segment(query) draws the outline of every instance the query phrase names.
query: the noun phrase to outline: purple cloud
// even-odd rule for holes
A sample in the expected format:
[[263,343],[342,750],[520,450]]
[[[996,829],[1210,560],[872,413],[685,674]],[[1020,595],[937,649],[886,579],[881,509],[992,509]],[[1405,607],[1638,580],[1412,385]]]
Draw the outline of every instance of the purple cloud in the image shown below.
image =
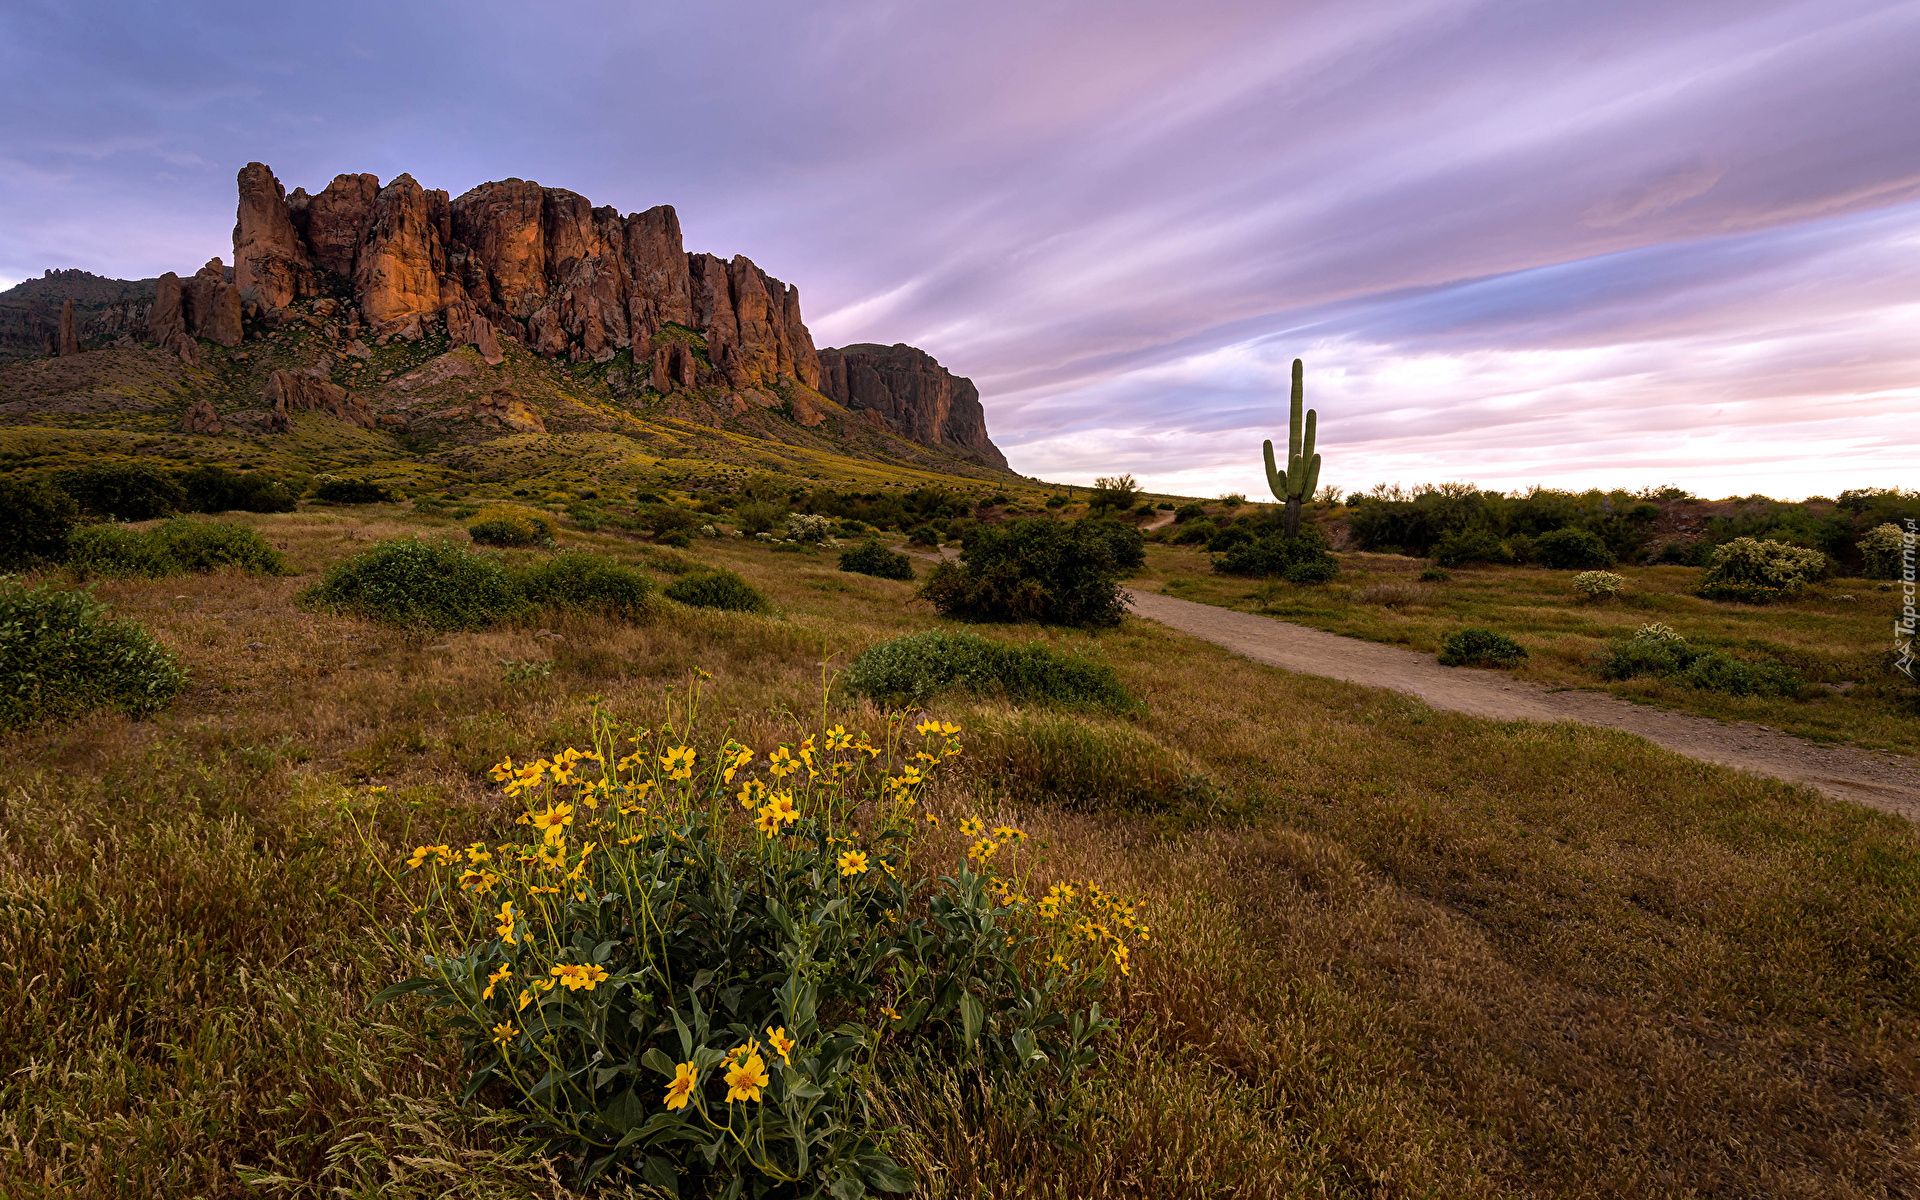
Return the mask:
[[0,72],[17,107],[0,139],[0,279],[65,265],[132,277],[188,268],[228,250],[234,170],[255,158],[311,191],[342,171],[406,172],[449,191],[516,174],[631,210],[675,203],[691,248],[741,254],[800,286],[817,342],[912,341],[981,385],[991,427],[1018,470],[1077,480],[1118,468],[1192,491],[1258,486],[1257,444],[1284,403],[1284,362],[1306,355],[1332,481],[1476,477],[1483,483],[1677,481],[1707,490],[1821,491],[1897,480],[1912,457],[1894,423],[1917,408],[1911,329],[1920,222],[1920,7],[1859,0],[1638,1],[1599,6],[1423,0],[1369,3],[782,5],[762,2],[692,6],[336,5],[324,21],[237,5],[17,4],[0,14]]

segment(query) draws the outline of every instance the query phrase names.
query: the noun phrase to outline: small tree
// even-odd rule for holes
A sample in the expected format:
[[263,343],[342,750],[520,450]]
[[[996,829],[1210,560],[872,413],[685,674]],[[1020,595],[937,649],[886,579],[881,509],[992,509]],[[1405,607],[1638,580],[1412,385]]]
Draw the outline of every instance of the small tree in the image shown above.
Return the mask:
[[1112,477],[1101,477],[1096,480],[1096,486],[1089,499],[1089,510],[1109,509],[1123,511],[1132,508],[1141,490],[1131,474]]

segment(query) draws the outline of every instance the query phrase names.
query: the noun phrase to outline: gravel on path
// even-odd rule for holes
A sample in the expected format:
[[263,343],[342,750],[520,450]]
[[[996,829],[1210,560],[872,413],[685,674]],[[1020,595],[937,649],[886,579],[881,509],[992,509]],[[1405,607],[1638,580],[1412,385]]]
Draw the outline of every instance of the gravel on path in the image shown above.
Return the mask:
[[1748,723],[1731,723],[1632,703],[1598,692],[1551,689],[1516,679],[1497,670],[1441,667],[1431,655],[1329,633],[1271,618],[1134,589],[1125,589],[1134,613],[1264,664],[1412,694],[1432,707],[1500,720],[1573,720],[1635,734],[1679,754],[1808,785],[1832,797],[1863,804],[1920,821],[1920,771],[1906,758],[1847,747],[1823,745]]

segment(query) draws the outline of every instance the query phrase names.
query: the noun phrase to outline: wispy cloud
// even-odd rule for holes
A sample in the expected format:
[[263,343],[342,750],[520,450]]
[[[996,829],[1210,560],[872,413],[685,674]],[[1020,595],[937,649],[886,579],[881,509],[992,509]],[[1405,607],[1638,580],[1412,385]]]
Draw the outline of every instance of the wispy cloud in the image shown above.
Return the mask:
[[227,248],[234,170],[256,158],[310,189],[349,169],[454,189],[513,174],[628,208],[677,204],[692,248],[744,254],[800,286],[821,343],[912,341],[982,385],[992,429],[1019,470],[1080,479],[1120,467],[1201,490],[1251,486],[1287,359],[1305,352],[1329,445],[1328,479],[1479,477],[1482,482],[1692,480],[1702,487],[1832,490],[1907,469],[1884,413],[1913,409],[1910,313],[1920,176],[1920,7],[1897,0],[1628,0],[1606,5],[1519,5],[1507,0],[1229,0],[1198,7],[1130,0],[914,5],[865,0],[814,8],[753,0],[673,7],[595,2],[559,10],[485,0],[460,6],[339,4],[323,24],[256,6],[17,5],[0,16],[0,75],[22,108],[1,139],[0,275],[73,264],[124,276],[190,268]]

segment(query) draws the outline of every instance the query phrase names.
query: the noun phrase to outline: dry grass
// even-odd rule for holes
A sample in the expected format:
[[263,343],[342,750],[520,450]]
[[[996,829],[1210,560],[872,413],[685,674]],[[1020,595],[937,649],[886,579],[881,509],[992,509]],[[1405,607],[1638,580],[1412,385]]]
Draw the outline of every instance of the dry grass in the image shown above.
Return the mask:
[[[1096,1098],[1057,1126],[1036,1125],[1023,1098],[958,1075],[892,1079],[893,1144],[940,1196],[1892,1196],[1913,1194],[1920,1171],[1920,980],[1910,951],[1920,930],[1920,837],[1896,819],[1667,754],[1618,733],[1441,715],[1401,696],[1269,670],[1140,622],[1095,639],[1148,709],[1121,721],[959,703],[942,711],[974,729],[969,765],[942,782],[938,804],[1020,821],[1044,843],[1045,870],[1148,896],[1155,939],[1127,988],[1108,997],[1128,1029]],[[498,833],[514,815],[483,778],[488,763],[580,737],[587,693],[637,715],[695,664],[718,676],[711,710],[763,749],[817,702],[821,662],[935,620],[906,602],[910,585],[833,572],[830,560],[706,540],[689,553],[739,571],[780,606],[774,619],[671,608],[644,627],[590,620],[423,640],[295,608],[297,588],[376,532],[415,529],[393,513],[253,517],[304,575],[290,580],[218,576],[103,584],[99,591],[182,651],[197,681],[188,699],[146,724],[109,717],[0,739],[0,1189],[10,1197],[563,1195],[504,1113],[451,1104],[454,1051],[410,1006],[367,1012],[364,997],[403,972],[366,933],[369,914],[400,918],[357,857],[334,801],[376,781],[396,793],[382,837],[399,846],[409,819],[445,840]],[[552,659],[548,680],[505,683],[499,660]],[[641,562],[630,542],[578,539]],[[871,729],[880,714],[852,705],[848,718]]]

